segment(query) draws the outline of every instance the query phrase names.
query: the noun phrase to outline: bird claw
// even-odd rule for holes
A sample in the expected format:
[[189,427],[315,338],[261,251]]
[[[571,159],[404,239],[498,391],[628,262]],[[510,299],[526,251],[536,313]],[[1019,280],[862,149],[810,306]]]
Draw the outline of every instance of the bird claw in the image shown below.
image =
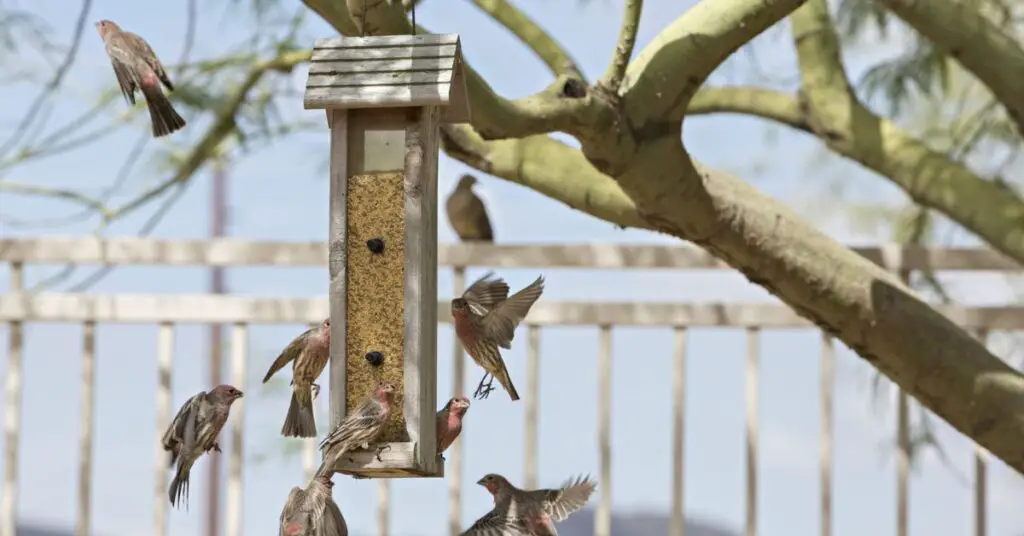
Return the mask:
[[311,383],[312,396],[315,400],[318,396],[320,391],[320,387],[318,384],[314,383],[312,385]]
[[219,443],[215,442],[214,442],[212,446],[211,450],[218,453],[222,453],[222,451],[219,445]]
[[376,449],[376,457],[377,461],[382,463],[383,461],[381,457],[381,453],[385,451],[390,451],[392,446],[388,445],[381,445],[383,446],[378,446]]
[[487,379],[488,374],[484,374],[482,378],[480,378],[480,382],[473,394],[473,399],[480,400],[486,399],[490,395],[490,391],[495,390],[495,377],[490,375],[490,381],[484,383],[483,380]]

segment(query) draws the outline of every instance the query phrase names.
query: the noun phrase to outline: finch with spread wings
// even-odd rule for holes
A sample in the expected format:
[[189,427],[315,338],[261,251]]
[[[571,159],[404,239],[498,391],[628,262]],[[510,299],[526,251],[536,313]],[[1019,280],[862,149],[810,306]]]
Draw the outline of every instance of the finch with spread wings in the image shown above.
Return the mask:
[[471,526],[467,531],[463,532],[463,536],[558,536],[554,523],[563,521],[584,506],[596,488],[596,483],[590,480],[589,476],[571,478],[558,489],[523,490],[514,486],[503,476],[496,474],[487,474],[476,483],[487,489],[494,497],[494,508]]
[[[498,348],[510,349],[515,330],[544,291],[544,279],[541,275],[536,281],[509,297],[509,286],[501,278],[494,278],[492,273],[487,273],[471,285],[461,296],[451,301],[451,310],[457,337],[469,356],[486,372],[473,396],[485,399],[493,389],[493,382],[496,378],[514,402],[520,399]],[[484,385],[489,374],[492,380]]]

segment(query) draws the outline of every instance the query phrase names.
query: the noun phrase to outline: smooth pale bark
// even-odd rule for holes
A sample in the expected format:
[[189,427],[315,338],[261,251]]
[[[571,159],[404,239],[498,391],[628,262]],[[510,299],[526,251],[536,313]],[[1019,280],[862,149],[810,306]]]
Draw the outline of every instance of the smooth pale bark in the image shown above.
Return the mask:
[[[908,290],[895,275],[873,264],[827,237],[787,208],[736,177],[706,168],[693,160],[681,145],[681,119],[691,103],[713,109],[712,90],[699,90],[709,74],[736,49],[804,4],[804,0],[725,0],[701,3],[669,26],[630,65],[616,103],[590,95],[579,99],[558,98],[557,85],[527,99],[509,101],[497,96],[481,78],[470,84],[474,126],[447,126],[442,130],[445,152],[475,168],[537,190],[576,209],[623,226],[652,229],[696,243],[841,340],[929,408],[1012,467],[1024,471],[1024,378]],[[777,119],[798,128],[811,128],[800,107],[769,91],[758,96],[772,104]],[[581,142],[582,151],[539,134],[554,130],[569,132]],[[719,92],[739,107],[752,103],[739,94]],[[367,21],[395,21],[396,16],[367,13]],[[402,33],[403,27],[375,26],[382,33]],[[373,9],[396,9],[384,1]],[[508,115],[512,126],[494,120]]]

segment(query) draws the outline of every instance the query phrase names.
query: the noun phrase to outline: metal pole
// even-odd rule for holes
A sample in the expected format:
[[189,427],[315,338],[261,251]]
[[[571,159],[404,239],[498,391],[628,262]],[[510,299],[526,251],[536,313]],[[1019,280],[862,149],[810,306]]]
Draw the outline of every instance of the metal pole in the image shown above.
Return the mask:
[[[215,160],[211,184],[210,211],[210,236],[215,239],[224,236],[226,225],[226,173],[223,159]],[[209,470],[208,487],[207,536],[220,536],[220,491],[221,455],[214,454],[207,459]],[[211,323],[209,336],[210,344],[210,384],[207,388],[211,388],[222,383],[223,340],[222,325]],[[215,266],[211,268],[210,290],[212,294],[223,294],[225,290],[223,267]]]

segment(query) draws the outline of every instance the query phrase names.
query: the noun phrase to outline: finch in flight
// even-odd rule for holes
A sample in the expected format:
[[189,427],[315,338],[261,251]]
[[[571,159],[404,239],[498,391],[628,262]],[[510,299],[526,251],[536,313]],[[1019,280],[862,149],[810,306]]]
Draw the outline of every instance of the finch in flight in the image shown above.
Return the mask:
[[494,497],[494,508],[466,531],[463,536],[492,536],[505,535],[558,536],[554,523],[563,521],[584,506],[596,488],[596,484],[587,477],[570,478],[558,489],[523,490],[515,487],[503,476],[496,474],[488,474],[479,480],[478,484],[486,488]]
[[[544,279],[541,275],[536,281],[509,297],[509,287],[501,278],[494,278],[492,273],[487,273],[471,285],[461,296],[451,301],[451,310],[457,336],[462,345],[475,362],[486,371],[474,395],[478,398],[486,398],[493,389],[493,382],[495,378],[510,395],[511,400],[516,401],[520,398],[510,378],[498,347],[510,350],[515,330],[544,291]],[[488,375],[492,376],[491,381],[485,385]]]
[[264,384],[278,371],[292,361],[292,394],[288,411],[281,432],[282,437],[316,437],[316,427],[313,400],[320,390],[319,385],[315,383],[329,361],[330,339],[330,321],[326,318],[320,325],[309,329],[291,341],[271,365],[263,380]]
[[157,56],[146,41],[134,33],[122,31],[116,23],[108,20],[101,20],[94,25],[105,44],[106,51],[111,61],[121,92],[129,103],[134,106],[135,102],[135,91],[140,90],[146,100],[151,118],[153,137],[162,137],[183,128],[186,122],[176,111],[160,86],[161,82],[169,91],[174,89],[167,73]]
[[243,392],[230,385],[220,385],[208,392],[200,392],[189,399],[179,410],[162,438],[163,450],[170,452],[170,462],[172,466],[177,463],[175,476],[169,488],[168,495],[172,506],[180,504],[182,498],[188,500],[190,470],[201,455],[209,451],[221,452],[217,438],[229,416],[230,409],[234,401],[243,397]]

